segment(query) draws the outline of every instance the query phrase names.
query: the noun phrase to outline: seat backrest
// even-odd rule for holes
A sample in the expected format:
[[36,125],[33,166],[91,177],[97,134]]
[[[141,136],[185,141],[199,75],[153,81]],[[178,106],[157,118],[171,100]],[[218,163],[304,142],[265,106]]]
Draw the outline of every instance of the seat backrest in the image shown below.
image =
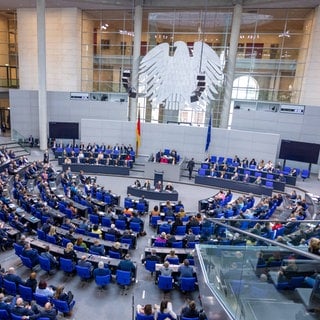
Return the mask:
[[23,299],[24,300],[30,302],[33,300],[33,295],[32,288],[30,287],[24,286],[20,284],[19,283],[18,290],[20,295]]
[[157,320],[164,320],[168,319],[173,320],[175,319],[168,313],[164,313],[158,312],[157,315]]
[[56,244],[57,242],[56,243],[56,238],[55,237],[51,235],[47,235],[46,238],[46,239],[49,243]]
[[101,222],[102,226],[107,227],[111,227],[111,219],[108,217],[102,217],[102,218]]
[[154,315],[147,315],[139,313],[136,313],[136,320],[155,320],[155,319]]
[[179,265],[180,264],[179,259],[180,258],[168,258],[166,259],[169,263],[170,264]]
[[67,301],[60,300],[54,299],[52,299],[52,302],[56,309],[61,312],[64,313],[69,313],[70,311],[69,305],[68,305]]
[[141,227],[140,223],[136,222],[130,222],[130,229],[134,231],[135,232],[140,232],[142,228]]
[[60,269],[61,269],[66,272],[71,272],[73,271],[75,267],[71,259],[62,258],[61,256],[60,261]]
[[116,241],[116,236],[114,234],[110,234],[106,233],[104,235],[104,239],[108,241],[114,241],[112,242]]
[[186,233],[186,226],[184,225],[180,226],[177,226],[176,229],[175,234],[178,235],[185,235]]
[[129,248],[132,249],[133,245],[133,239],[129,238],[121,238],[120,243],[129,244]]
[[97,276],[95,277],[95,281],[98,286],[104,286],[110,283],[111,279],[111,276],[110,275],[107,275],[103,276]]
[[172,243],[172,247],[175,248],[183,248],[183,242],[181,241],[176,241]]
[[152,216],[151,219],[150,223],[152,227],[156,228],[155,227],[157,226],[157,222],[162,218],[159,216]]
[[119,219],[115,221],[115,225],[118,229],[125,230],[126,228],[126,222],[125,220],[121,220]]
[[21,255],[20,258],[24,266],[26,266],[28,268],[32,269],[33,267],[32,263],[30,258],[26,257]]
[[17,290],[16,283],[5,279],[3,279],[3,286],[5,290],[5,293],[9,295],[15,296],[17,292]]
[[39,229],[38,228],[37,233],[38,239],[41,240],[46,241],[46,234],[43,230]]
[[171,290],[173,287],[173,280],[172,276],[165,276],[159,275],[158,280],[158,288],[164,290]]
[[37,304],[43,307],[44,307],[44,306],[49,300],[49,298],[47,296],[35,293],[33,295],[35,300]]
[[145,263],[145,269],[151,272],[154,272],[156,269],[156,265],[157,261],[153,260],[146,260]]
[[131,283],[131,273],[130,271],[126,271],[120,270],[118,269],[116,272],[116,278],[117,284],[122,285],[130,285]]
[[84,267],[77,265],[75,266],[76,270],[78,276],[83,279],[87,279],[91,278],[92,275],[90,269],[88,267]]
[[13,243],[14,248],[15,252],[16,255],[19,256],[21,255],[23,250],[23,246],[20,245],[16,243]]
[[11,318],[9,314],[6,310],[1,310],[0,308],[0,319],[5,320],[10,320]]
[[121,255],[120,253],[115,251],[109,250],[109,251],[108,253],[110,258],[112,258],[121,259]]
[[183,291],[190,292],[195,290],[195,286],[196,278],[192,277],[193,278],[182,278],[184,277],[180,278],[180,287],[181,291]]

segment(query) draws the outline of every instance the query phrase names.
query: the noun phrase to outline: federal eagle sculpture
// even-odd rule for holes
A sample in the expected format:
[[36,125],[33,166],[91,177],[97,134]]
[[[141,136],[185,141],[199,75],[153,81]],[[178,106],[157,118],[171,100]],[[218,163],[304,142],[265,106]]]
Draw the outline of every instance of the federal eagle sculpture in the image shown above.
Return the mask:
[[[145,88],[145,94],[149,99],[153,106],[164,103],[167,109],[179,109],[179,105],[183,106],[191,104],[190,96],[197,95],[199,99],[208,103],[214,99],[217,92],[217,88],[222,85],[223,73],[220,59],[216,53],[205,43],[201,41],[195,42],[192,50],[189,49],[185,42],[181,41],[176,41],[174,45],[173,55],[170,55],[170,47],[168,43],[163,43],[158,45],[148,52],[146,56],[141,60],[139,73],[141,83]],[[197,79],[198,75],[205,75],[205,88],[199,93],[197,86],[198,81]]]

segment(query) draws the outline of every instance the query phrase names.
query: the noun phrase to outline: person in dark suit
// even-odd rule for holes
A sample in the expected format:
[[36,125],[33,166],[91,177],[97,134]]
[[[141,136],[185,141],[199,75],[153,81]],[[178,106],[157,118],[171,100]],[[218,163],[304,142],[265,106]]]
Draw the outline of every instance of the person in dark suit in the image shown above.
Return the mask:
[[47,302],[45,305],[43,310],[41,311],[40,312],[39,317],[43,318],[47,318],[51,320],[57,320],[57,316],[58,312],[52,305],[50,302]]
[[39,311],[36,304],[35,304],[31,307],[30,305],[26,305],[25,307],[23,299],[20,297],[18,298],[14,298],[15,300],[15,305],[12,309],[12,313],[16,315],[22,316],[26,316],[27,318],[25,319],[37,319]]
[[132,262],[129,254],[126,254],[125,259],[120,261],[120,263],[118,265],[118,269],[121,270],[126,271],[130,271],[132,277],[135,277],[136,268],[133,262]]
[[97,252],[97,254],[101,255],[105,255],[105,249],[103,245],[101,244],[100,244],[99,240],[95,240],[93,245],[90,246],[90,251]]
[[13,305],[8,303],[4,301],[5,297],[3,293],[0,293],[0,310],[6,310],[9,314],[12,310]]
[[25,283],[21,278],[20,276],[16,275],[15,270],[15,268],[14,267],[10,267],[7,272],[7,273],[4,277],[4,279],[9,280],[7,281],[15,282],[17,286],[20,284],[25,285]]
[[145,261],[156,261],[156,263],[160,263],[161,259],[160,257],[156,255],[156,250],[154,249],[152,249],[151,253],[146,256],[146,257],[141,260],[142,263],[145,263]]
[[50,252],[50,247],[48,245],[45,247],[45,251],[41,253],[41,256],[45,258],[49,259],[50,263],[50,268],[57,268],[59,265],[59,263],[55,256],[53,256]]
[[189,179],[190,181],[192,177],[192,173],[195,165],[194,158],[192,158],[188,161],[187,168],[189,172]]
[[26,243],[26,244],[22,252],[22,256],[27,257],[30,259],[33,267],[37,265],[39,263],[39,259],[38,252],[36,249],[31,248],[30,243]]
[[102,276],[111,275],[111,272],[109,268],[105,266],[104,262],[103,261],[99,261],[98,266],[95,270],[94,268],[93,274],[94,278],[97,276]]
[[94,268],[91,262],[87,261],[87,256],[85,255],[84,254],[78,262],[78,264],[80,267],[84,267],[89,269],[91,274],[92,274]]

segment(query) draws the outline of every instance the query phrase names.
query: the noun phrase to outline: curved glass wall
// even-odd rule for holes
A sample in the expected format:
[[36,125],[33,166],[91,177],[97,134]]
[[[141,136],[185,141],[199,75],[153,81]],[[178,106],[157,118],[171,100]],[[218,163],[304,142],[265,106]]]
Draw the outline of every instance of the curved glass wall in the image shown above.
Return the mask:
[[[318,275],[320,271],[320,256],[309,253],[307,241],[319,234],[318,221],[309,221],[309,223],[300,223],[300,228],[295,232],[283,235],[281,239],[273,241],[264,237],[257,237],[242,230],[223,224],[219,222],[215,224],[215,231],[222,230],[219,237],[214,237],[196,247],[205,283],[212,293],[215,299],[201,295],[204,309],[210,314],[209,318],[214,319],[216,304],[215,298],[223,307],[229,319],[245,320],[294,319],[318,319],[318,311],[320,307],[320,279]],[[234,226],[238,221],[228,221]],[[200,287],[200,295],[203,288]]]
[[[251,87],[247,90],[248,94],[240,98],[245,100],[274,101],[298,104],[300,96],[307,51],[309,43],[313,16],[313,9],[293,9],[289,10],[281,9],[250,9],[242,13],[234,80],[233,96],[239,100],[239,92],[245,92],[242,82],[236,79],[243,77],[254,80],[257,84],[253,95]],[[134,7],[130,10],[83,11],[82,46],[82,91],[112,92],[125,92],[122,82],[122,71],[132,69],[132,57],[134,38]],[[229,8],[212,10],[172,10],[155,10],[143,9],[142,34],[140,48],[141,58],[153,48],[162,43],[168,43],[172,54],[174,54],[174,41],[184,41],[192,53],[194,41],[205,41],[227,64],[228,60],[233,9]],[[207,122],[209,110],[213,112],[213,126],[219,126],[223,97],[223,87],[218,93],[215,100],[209,105],[187,105],[179,106],[179,112],[169,112],[166,107],[167,102],[154,106],[144,95],[144,88],[140,87],[138,104],[146,111],[142,113],[147,122],[165,122],[172,121],[204,126]]]

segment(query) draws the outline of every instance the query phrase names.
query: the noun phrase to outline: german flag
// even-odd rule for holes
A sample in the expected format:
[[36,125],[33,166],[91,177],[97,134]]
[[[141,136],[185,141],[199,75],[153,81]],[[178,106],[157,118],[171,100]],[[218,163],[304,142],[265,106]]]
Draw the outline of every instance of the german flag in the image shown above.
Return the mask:
[[140,114],[140,110],[139,108],[137,121],[136,128],[136,155],[138,155],[138,151],[141,144],[141,131]]

